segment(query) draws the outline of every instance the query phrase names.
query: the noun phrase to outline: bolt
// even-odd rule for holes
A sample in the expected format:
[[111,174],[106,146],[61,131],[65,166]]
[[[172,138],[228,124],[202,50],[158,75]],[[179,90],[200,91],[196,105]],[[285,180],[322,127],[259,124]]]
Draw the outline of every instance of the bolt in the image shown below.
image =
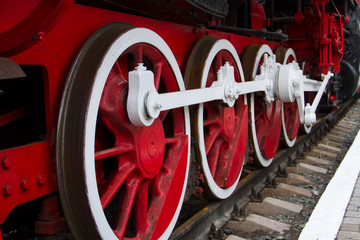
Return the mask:
[[21,182],[21,188],[25,191],[29,189],[30,185],[30,181],[26,180],[28,179],[23,179]]
[[43,40],[45,36],[45,32],[39,32],[37,33],[33,36],[33,40],[38,41],[39,41]]
[[299,85],[299,80],[298,79],[294,79],[292,83],[294,87],[300,86]]
[[3,188],[4,195],[7,196],[11,196],[13,194],[13,190],[11,186],[8,184],[6,184]]
[[210,229],[210,234],[216,234],[217,230],[217,229],[214,223],[212,223]]
[[161,110],[163,106],[162,105],[160,102],[157,102],[155,105],[156,109]]
[[271,84],[267,84],[266,87],[266,88],[268,91],[272,90],[272,85]]
[[3,157],[1,163],[3,168],[5,169],[9,169],[11,166],[12,165],[10,160],[9,157]]
[[41,174],[40,173],[37,177],[37,183],[40,185],[44,185],[46,183],[46,179],[45,176],[44,176]]
[[226,236],[223,230],[224,229],[219,229],[217,232],[217,234],[218,238],[222,240],[225,239]]
[[145,68],[144,63],[139,63],[137,64],[139,65],[134,68],[138,71],[145,71],[146,70],[146,66]]
[[217,81],[223,81],[223,75],[221,70],[218,70],[217,75]]

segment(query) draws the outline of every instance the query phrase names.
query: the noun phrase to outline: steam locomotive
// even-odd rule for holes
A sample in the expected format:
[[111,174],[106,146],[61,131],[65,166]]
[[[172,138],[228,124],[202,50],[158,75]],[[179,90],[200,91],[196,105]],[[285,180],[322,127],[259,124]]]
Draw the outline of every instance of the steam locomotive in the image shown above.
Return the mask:
[[175,227],[183,202],[192,197],[203,199],[225,199],[233,193],[239,181],[244,164],[266,167],[270,165],[280,145],[293,146],[300,131],[310,132],[318,111],[331,111],[354,95],[359,88],[360,0],[148,0],[144,1],[98,0],[1,0],[0,5],[0,183],[0,240],[13,239],[24,233],[30,239],[40,235],[45,239],[56,239],[57,234],[69,232],[77,239],[167,239]]

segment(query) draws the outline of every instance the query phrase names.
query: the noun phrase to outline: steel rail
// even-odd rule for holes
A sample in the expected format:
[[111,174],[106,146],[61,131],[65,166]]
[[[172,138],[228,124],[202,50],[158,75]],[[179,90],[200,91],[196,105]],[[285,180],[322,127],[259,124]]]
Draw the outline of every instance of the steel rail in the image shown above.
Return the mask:
[[283,169],[290,164],[294,164],[292,160],[296,154],[301,154],[312,141],[318,139],[344,115],[349,108],[354,103],[357,98],[352,98],[352,99],[342,104],[338,110],[325,116],[314,125],[310,133],[306,135],[299,136],[294,146],[288,149],[283,149],[277,153],[271,165],[266,168],[256,170],[251,173],[242,179],[241,179],[235,192],[228,198],[220,201],[216,201],[209,204],[175,229],[169,239],[174,240],[197,239],[207,239],[210,228],[213,223],[221,225],[229,220],[235,204],[240,208],[244,207],[250,200],[250,196],[253,188],[258,192],[265,187],[265,181],[268,176],[273,178],[279,168]]

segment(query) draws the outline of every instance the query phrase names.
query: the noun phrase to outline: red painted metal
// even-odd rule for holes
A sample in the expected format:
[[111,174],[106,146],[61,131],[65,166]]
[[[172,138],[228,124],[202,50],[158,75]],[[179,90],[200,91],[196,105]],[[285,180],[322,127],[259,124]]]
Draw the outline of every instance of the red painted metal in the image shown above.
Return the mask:
[[337,74],[340,70],[340,61],[343,55],[343,28],[347,18],[342,18],[335,5],[331,6],[336,10],[336,13],[326,12],[326,6],[330,5],[330,0],[312,0],[313,8],[308,7],[304,9],[304,13],[297,12],[296,17],[296,21],[288,26],[289,41],[285,43],[288,47],[294,48],[298,61],[304,61],[309,62],[312,67],[312,74],[319,77],[322,73],[326,74],[330,69]]
[[256,0],[252,0],[250,1],[251,17],[251,29],[259,30],[260,29],[264,29],[266,28],[266,24],[265,19],[266,19],[265,12],[263,5],[264,4],[258,3],[260,2]]
[[57,233],[69,231],[65,220],[60,215],[58,212],[58,197],[56,196],[51,196],[53,197],[46,198],[42,200],[41,206],[41,210],[39,215],[39,219],[35,224],[35,233],[39,234],[50,235],[54,235]]
[[[15,206],[43,196],[57,190],[54,163],[54,151],[53,146],[60,100],[68,71],[79,49],[92,33],[105,24],[112,22],[127,22],[135,26],[148,28],[154,30],[168,43],[176,58],[181,69],[185,67],[188,53],[195,42],[203,36],[208,34],[216,37],[230,40],[240,54],[251,43],[266,43],[274,49],[280,44],[260,39],[241,36],[209,30],[199,27],[193,27],[139,17],[111,11],[75,4],[67,5],[66,1],[63,6],[68,5],[67,11],[52,11],[55,15],[50,19],[51,31],[45,31],[43,38],[28,45],[23,45],[23,41],[5,48],[12,40],[11,36],[5,38],[5,32],[0,41],[9,42],[3,46],[1,56],[16,52],[11,58],[19,64],[40,65],[44,67],[44,82],[45,102],[46,124],[47,130],[44,142],[34,143],[24,146],[0,151],[0,158],[8,157],[11,161],[11,168],[0,168],[0,187],[10,186],[13,191],[13,195],[0,194],[0,225],[4,222],[8,214]],[[25,192],[21,187],[21,182],[24,178],[30,182],[30,187]],[[145,161],[144,174],[146,168],[152,169]],[[86,19],[86,21],[79,21],[79,19]],[[18,51],[9,51],[14,48]],[[57,12],[60,16],[55,16]]]
[[295,102],[291,103],[283,103],[284,119],[287,134],[290,140],[294,140],[297,136],[298,131],[300,124],[300,120],[298,108],[296,100]]
[[51,156],[50,153],[51,146],[46,142],[42,142],[26,146],[1,151],[0,154],[1,163],[0,174],[0,185],[1,189],[0,198],[0,223],[3,223],[10,211],[15,207],[20,204],[40,197],[56,190],[55,171],[53,166],[54,160]]
[[[37,43],[37,41],[42,40],[46,33],[50,32],[55,25],[62,17],[71,5],[74,0],[40,0],[36,1],[19,0],[15,1],[2,1],[2,12],[7,12],[4,17],[3,25],[0,29],[0,53],[3,56],[10,56],[20,52]],[[8,21],[9,17],[9,14],[15,16],[11,16],[12,21]],[[18,12],[19,6],[22,10],[17,14],[13,14]],[[8,11],[8,9],[12,9],[14,11]],[[23,6],[28,6],[27,8],[23,8]]]
[[[113,229],[115,233],[120,239],[124,239],[126,227],[133,223],[129,215],[134,214],[136,234],[140,239],[158,239],[170,223],[179,203],[185,178],[188,148],[187,136],[183,134],[185,130],[183,113],[181,109],[162,112],[150,127],[137,127],[130,122],[127,115],[126,104],[128,86],[127,82],[129,70],[133,69],[136,63],[142,62],[153,72],[155,77],[154,82],[157,90],[170,92],[179,90],[173,72],[163,56],[152,46],[145,44],[136,44],[126,50],[126,54],[120,57],[111,70],[105,86],[100,104],[97,131],[103,133],[96,137],[97,147],[95,155],[97,170],[106,172],[106,174],[98,174],[100,178],[99,190],[101,202],[104,209],[116,206],[117,215]],[[103,140],[109,138],[109,131],[114,138],[113,144]],[[120,190],[121,201],[116,200],[115,194]],[[116,159],[109,170],[109,164],[115,159]]]
[[[240,55],[249,44],[268,44],[274,51],[280,44],[253,37],[247,37],[209,30],[202,27],[194,27],[129,15],[122,13],[74,4],[72,0],[35,0],[31,1],[19,0],[17,1],[2,1],[0,5],[0,23],[0,56],[9,56],[19,64],[40,65],[44,68],[45,109],[47,130],[45,141],[0,151],[1,164],[0,169],[0,225],[4,222],[11,210],[18,205],[57,191],[57,183],[55,175],[53,146],[60,100],[68,71],[79,49],[92,33],[105,24],[113,22],[127,22],[138,27],[144,27],[154,30],[167,42],[174,54],[181,69],[184,70],[189,52],[196,41],[205,35],[212,35],[218,38],[228,39],[234,46]],[[163,132],[161,119],[156,121],[150,132],[128,124],[124,108],[103,117],[104,125],[108,126],[116,141],[128,141],[129,148],[114,148],[108,151],[99,150],[96,155],[96,162],[99,187],[104,190],[108,184],[102,161],[114,152],[128,152],[136,147],[137,151],[134,155],[134,163],[127,159],[130,168],[138,169],[137,173],[128,178],[124,186],[129,189],[135,188],[142,192],[140,180],[152,178],[161,171],[160,157],[167,151],[183,156],[187,144],[182,136],[170,138]],[[339,14],[326,13],[323,6],[329,2],[328,0],[312,1],[318,11],[306,8],[302,15],[298,14],[296,23],[287,25],[290,40],[284,44],[295,49],[299,61],[308,61],[317,75],[323,72],[332,67],[336,73],[339,69],[339,62],[342,56],[342,28],[346,20],[339,18]],[[277,147],[275,141],[263,141],[265,134],[280,134],[280,127],[273,128],[272,122],[281,122],[277,113],[270,110],[278,107],[261,105],[258,110],[257,118],[265,120],[257,129],[262,129],[258,137],[265,154],[269,158],[275,154]],[[167,209],[159,209],[166,205],[158,203],[158,222],[151,221],[155,229],[154,238],[161,232],[163,223],[168,221],[166,214]],[[263,28],[263,8],[252,0],[252,5],[258,16],[253,18],[253,29]],[[167,207],[172,208],[171,202],[176,202],[178,186],[171,185],[168,193],[162,200],[168,203]],[[219,119],[225,138],[234,126],[232,119],[225,129],[225,118]],[[237,109],[233,112],[223,107],[219,109],[224,117],[237,117]],[[120,129],[114,120],[116,114],[122,115],[122,124],[127,123],[126,127]],[[114,99],[103,97],[102,107],[105,100],[112,101],[124,101],[125,92]],[[114,190],[102,191],[102,197],[106,199],[106,194],[112,195]],[[123,174],[114,169],[113,176],[123,178]],[[129,209],[125,209],[122,217],[129,218]],[[176,133],[180,132],[181,124],[174,124]],[[18,114],[25,114],[21,111],[9,117],[14,120]],[[119,85],[117,91],[125,91],[124,86]],[[146,226],[145,222],[138,217],[139,224]],[[116,88],[107,90],[107,94],[111,94]],[[129,190],[128,201],[134,193]],[[176,90],[174,86],[168,86],[168,90]],[[121,237],[123,229],[117,229]],[[97,138],[102,134],[102,130],[97,133]],[[3,114],[0,119],[7,119]],[[120,64],[121,69],[126,64]],[[109,202],[104,200],[104,206]],[[245,130],[239,130],[242,134]]]
[[[244,102],[243,98],[239,98],[233,107],[227,107],[222,103],[218,101],[209,102],[204,104],[204,135],[205,147],[209,168],[213,178],[218,186],[224,188],[229,188],[235,183],[242,169],[247,143],[246,138],[248,130],[248,109]],[[208,79],[206,83],[206,87],[210,87],[217,78],[217,70],[227,61],[230,65],[235,66],[235,61],[227,51],[220,51],[214,59],[208,75]],[[240,74],[238,69],[234,66],[235,72],[235,81],[240,82]]]
[[10,123],[20,119],[23,118],[30,113],[31,109],[30,107],[24,107],[2,115],[0,115],[0,126],[3,126]]
[[256,132],[258,143],[260,150],[264,157],[270,159],[274,157],[278,149],[281,131],[281,101],[277,100],[266,104],[262,96],[255,96],[255,118]]
[[[292,141],[293,140],[297,137],[298,132],[300,124],[300,118],[298,108],[297,101],[290,103],[283,103],[283,111],[285,127],[288,138]],[[286,63],[290,63],[294,61],[295,60],[293,56],[289,54],[288,60],[287,58]]]

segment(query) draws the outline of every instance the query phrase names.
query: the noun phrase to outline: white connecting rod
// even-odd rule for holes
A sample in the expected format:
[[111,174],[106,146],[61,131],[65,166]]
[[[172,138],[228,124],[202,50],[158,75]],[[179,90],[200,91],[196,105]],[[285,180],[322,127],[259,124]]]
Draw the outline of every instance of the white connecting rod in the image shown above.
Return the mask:
[[217,81],[213,82],[212,87],[165,93],[159,94],[156,90],[154,84],[154,77],[152,72],[147,70],[142,64],[139,64],[134,71],[129,72],[129,90],[127,106],[128,115],[132,123],[139,126],[147,126],[151,125],[154,119],[158,117],[161,111],[207,102],[215,100],[221,100],[230,106],[234,105],[236,99],[241,95],[254,92],[264,91],[266,86],[265,81],[242,82],[240,83],[235,82],[234,73],[234,68],[227,63],[225,63],[218,72]]
[[[305,107],[304,117],[303,118],[305,125],[309,127],[310,126],[314,123],[316,122],[316,116],[315,112],[317,108],[320,101],[322,95],[325,90],[326,87],[329,80],[334,74],[329,71],[326,75],[322,74],[322,81],[317,92],[316,96],[311,105],[308,102],[307,105]],[[301,121],[301,116],[300,119]]]
[[[306,78],[303,74],[301,70],[296,62],[292,62],[292,63],[281,65],[279,67],[277,78],[277,98],[284,102],[293,102],[296,98],[299,111],[300,123],[304,124],[309,127],[316,122],[316,116],[315,112],[317,108],[323,93],[324,92],[329,80],[333,75],[333,73],[329,72],[326,75],[322,74],[322,81],[318,81]],[[317,92],[316,96],[312,104],[308,103],[307,102],[305,106],[305,99],[304,92]]]
[[[261,73],[255,77],[254,81],[246,82],[235,82],[234,73],[234,68],[227,63],[219,69],[217,79],[209,88],[204,88],[173,92],[159,94],[154,85],[154,76],[152,72],[147,70],[141,63],[134,71],[129,71],[129,89],[127,105],[128,116],[134,125],[143,126],[149,126],[159,115],[161,111],[217,100],[221,100],[229,106],[233,106],[237,98],[241,95],[258,92],[264,92],[266,101],[272,101],[276,98],[284,102],[293,102],[297,100],[300,118],[300,122],[310,127],[316,120],[315,112],[321,97],[329,80],[333,75],[330,71],[327,75],[322,75],[323,81],[319,81],[308,79],[304,76],[298,66],[295,62],[289,64],[281,65],[269,59],[269,65],[261,68]],[[317,93],[311,106],[308,102],[305,107],[304,92],[313,91]]]

